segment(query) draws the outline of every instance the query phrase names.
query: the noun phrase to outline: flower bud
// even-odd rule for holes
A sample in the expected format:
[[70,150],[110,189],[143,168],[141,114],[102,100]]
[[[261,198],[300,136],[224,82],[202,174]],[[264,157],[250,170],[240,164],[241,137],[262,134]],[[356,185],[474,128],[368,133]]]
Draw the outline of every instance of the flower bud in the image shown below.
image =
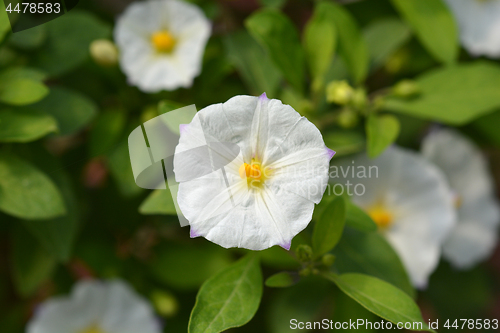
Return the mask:
[[352,100],[354,93],[354,89],[349,85],[347,81],[333,81],[328,84],[326,88],[326,98],[328,102],[343,105],[348,104]]
[[359,117],[356,111],[351,108],[347,107],[344,107],[340,112],[337,119],[338,125],[343,128],[349,129],[354,127],[358,124],[359,118]]
[[354,91],[354,93],[352,99],[352,105],[359,110],[364,110],[367,104],[367,97],[366,92],[364,88],[359,88]]
[[322,264],[327,267],[329,267],[333,265],[334,263],[336,258],[335,255],[329,254],[325,254],[322,258]]
[[420,88],[416,82],[412,80],[411,80],[406,79],[399,82],[395,85],[393,86],[392,90],[392,94],[396,96],[405,98],[414,96],[419,94],[420,92]]
[[296,251],[296,255],[299,261],[303,262],[307,262],[311,261],[313,256],[313,252],[310,246],[303,244],[302,244],[298,246]]
[[159,314],[165,317],[171,317],[176,315],[178,311],[179,307],[178,302],[174,296],[171,293],[159,290],[155,290],[151,296],[154,305],[156,309]]
[[99,39],[93,41],[90,45],[90,53],[95,62],[102,66],[108,67],[116,65],[118,61],[118,50],[114,43],[108,40],[104,39]]

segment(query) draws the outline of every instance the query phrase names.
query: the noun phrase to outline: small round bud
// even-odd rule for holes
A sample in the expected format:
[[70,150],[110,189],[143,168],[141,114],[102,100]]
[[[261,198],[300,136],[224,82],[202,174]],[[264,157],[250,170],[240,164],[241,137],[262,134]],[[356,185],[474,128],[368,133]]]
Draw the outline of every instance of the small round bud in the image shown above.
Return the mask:
[[343,105],[348,104],[352,100],[354,93],[354,89],[349,85],[347,81],[333,81],[328,84],[326,88],[326,98],[328,102]]
[[348,107],[346,107],[341,110],[338,116],[337,121],[339,126],[347,129],[355,127],[358,123],[359,121],[359,117],[356,111]]
[[325,254],[322,258],[322,264],[327,267],[329,267],[333,265],[335,261],[336,257],[334,255],[330,254]]
[[299,275],[303,277],[305,277],[311,275],[312,271],[310,267],[307,267],[303,268],[300,272],[299,270]]
[[303,262],[307,262],[311,261],[313,256],[313,252],[310,246],[303,244],[302,244],[298,246],[296,250],[296,255],[299,261]]
[[90,53],[95,62],[102,66],[113,66],[117,64],[118,60],[118,50],[114,43],[108,40],[104,39],[99,39],[93,41],[90,45]]
[[405,98],[414,96],[419,94],[420,92],[420,88],[416,82],[412,80],[411,80],[406,79],[399,82],[395,85],[393,86],[392,90],[392,94],[396,96]]
[[366,92],[364,88],[359,88],[354,91],[354,93],[352,99],[352,105],[359,110],[364,110],[367,104],[367,96]]
[[178,311],[179,307],[177,299],[170,293],[165,291],[155,290],[151,296],[152,301],[156,309],[159,314],[165,317],[171,317],[176,315]]

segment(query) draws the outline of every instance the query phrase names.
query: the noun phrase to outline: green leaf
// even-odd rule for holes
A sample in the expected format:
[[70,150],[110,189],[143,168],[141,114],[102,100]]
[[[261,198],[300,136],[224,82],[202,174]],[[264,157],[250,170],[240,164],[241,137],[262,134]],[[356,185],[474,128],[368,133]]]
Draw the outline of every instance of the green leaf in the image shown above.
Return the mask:
[[53,88],[48,96],[43,100],[29,107],[30,108],[44,112],[54,117],[57,121],[60,135],[67,135],[72,134],[80,130],[90,122],[95,116],[97,112],[97,107],[94,102],[89,99],[85,96],[78,92],[70,90],[66,88],[59,87],[57,88]]
[[120,193],[125,197],[133,197],[143,192],[143,189],[138,186],[135,182],[130,159],[128,147],[128,142],[124,141],[117,146],[117,147],[107,154],[107,163],[111,173],[117,184]]
[[386,148],[396,140],[400,129],[400,124],[396,117],[389,115],[370,115],[366,121],[367,145],[367,153],[370,158],[374,158],[384,152]]
[[460,125],[465,124],[478,117],[493,111],[500,106],[500,67],[494,63],[483,61],[476,62],[445,68],[441,68],[424,74],[417,78],[416,82],[422,91],[418,97],[410,99],[387,98],[384,104],[384,109],[411,115],[419,118],[435,120],[454,125]]
[[224,43],[227,55],[230,60],[238,70],[244,81],[253,94],[260,95],[265,91],[270,98],[276,95],[277,89],[282,78],[281,74],[264,50],[246,31],[241,31],[224,36]]
[[12,248],[11,252],[12,274],[15,286],[20,295],[25,297],[29,296],[35,292],[41,284],[49,278],[53,271],[56,263],[53,257],[48,254],[29,233],[17,225],[12,232]]
[[28,79],[41,82],[45,80],[48,76],[43,72],[35,68],[23,67],[10,67],[0,73],[0,82],[5,82],[16,79]]
[[[415,331],[424,331],[435,332],[429,328],[423,319],[418,307],[410,297],[402,291],[388,283],[377,278],[366,275],[354,273],[344,274],[339,276],[332,273],[328,273],[324,276],[333,282],[346,294],[355,300],[370,311],[383,318],[395,324],[400,323],[410,323]],[[419,323],[420,327],[414,326],[414,323]]]
[[107,111],[109,112],[104,112],[97,117],[92,127],[90,134],[89,146],[90,156],[97,156],[107,152],[114,148],[117,144],[125,128],[126,120],[126,116],[123,112],[117,111]]
[[5,5],[3,1],[0,1],[0,42],[2,42],[5,36],[11,29],[11,28],[9,20],[8,15],[5,9]]
[[377,226],[367,213],[356,205],[350,201],[347,201],[346,206],[346,226],[349,226],[361,231],[366,231],[368,232],[377,230]]
[[0,102],[12,105],[25,105],[34,103],[44,98],[49,93],[49,89],[42,83],[38,81],[33,80],[24,78],[18,78],[5,82],[1,82],[0,91]]
[[331,20],[331,15],[329,12],[333,8],[327,3],[323,2],[319,2],[316,6],[312,17],[307,24],[304,31],[303,41],[306,58],[311,73],[314,78],[322,78],[329,68],[333,60],[337,41],[337,30],[334,21]]
[[42,48],[37,51],[35,64],[44,70],[52,76],[59,76],[76,68],[89,58],[89,46],[92,41],[103,38],[108,38],[111,34],[111,29],[109,25],[101,21],[92,14],[82,11],[78,11],[72,10],[72,11],[45,24],[48,32],[48,39]]
[[298,279],[287,272],[282,272],[275,274],[266,279],[265,284],[268,287],[281,288],[285,287],[289,287],[293,285],[297,282]]
[[363,35],[368,47],[371,61],[371,69],[374,70],[384,65],[388,58],[411,38],[411,31],[407,25],[397,18],[385,18],[376,21],[368,25],[363,31]]
[[139,208],[139,212],[142,214],[149,215],[161,214],[162,215],[176,215],[177,213],[172,197],[169,190],[154,190],[142,203]]
[[195,290],[201,286],[206,280],[231,265],[232,261],[231,254],[226,250],[214,244],[209,244],[201,246],[196,246],[192,244],[179,244],[171,242],[162,245],[155,249],[155,255],[148,265],[150,271],[156,280],[170,287],[180,290]]
[[250,16],[245,22],[246,27],[252,36],[267,50],[270,57],[288,81],[299,93],[303,93],[304,83],[304,55],[296,28],[287,16],[276,10],[272,9],[263,9]]
[[226,269],[222,271],[205,282],[199,291],[196,299],[196,303],[192,311],[189,323],[188,333],[217,333],[232,327],[238,327],[243,325],[250,321],[257,311],[262,295],[263,288],[262,283],[262,275],[257,255],[251,254],[241,259]]
[[365,146],[365,137],[361,133],[353,131],[341,130],[337,130],[332,132],[328,132],[324,137],[325,145],[336,152],[335,157],[347,155],[359,152],[363,150]]
[[420,0],[416,1],[400,0],[392,0],[393,4],[400,13],[412,27],[421,43],[434,58],[443,63],[447,64],[451,64],[455,62],[458,56],[459,47],[458,42],[458,34],[457,27],[452,14],[445,3],[441,0]]
[[341,240],[333,252],[336,257],[335,266],[340,273],[361,273],[373,276],[392,284],[405,292],[413,298],[415,293],[405,268],[396,252],[381,234],[377,232],[368,233],[346,228]]
[[359,83],[363,81],[368,73],[369,65],[369,55],[367,46],[363,36],[357,23],[350,13],[345,8],[340,5],[329,2],[322,5],[330,7],[331,18],[336,24],[339,40],[339,54],[347,66],[355,82]]
[[28,142],[36,140],[52,132],[56,132],[58,130],[56,120],[49,115],[35,110],[13,109],[8,109],[0,111],[0,142]]
[[312,242],[315,257],[318,257],[328,252],[333,249],[340,239],[345,225],[346,205],[343,197],[339,196],[334,198],[328,205],[317,220],[313,231]]
[[19,48],[27,50],[33,49],[41,46],[46,39],[47,35],[47,31],[46,26],[43,24],[25,30],[19,31],[13,34],[10,39],[10,43]]
[[62,197],[59,191],[52,181],[44,174],[30,164],[10,154],[4,153],[0,153],[0,210],[6,213],[22,219],[47,219],[57,217],[62,215],[66,212]]
[[283,6],[287,1],[288,0],[259,0],[259,1],[262,5],[274,8],[279,8]]

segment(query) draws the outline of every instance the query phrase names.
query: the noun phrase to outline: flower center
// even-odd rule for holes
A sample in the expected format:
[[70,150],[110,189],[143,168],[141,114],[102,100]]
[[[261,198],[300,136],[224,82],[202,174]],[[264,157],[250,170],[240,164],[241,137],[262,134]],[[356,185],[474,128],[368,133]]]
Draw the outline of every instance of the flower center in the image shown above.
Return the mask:
[[92,325],[92,326],[82,331],[81,333],[105,333],[105,332],[95,325]]
[[155,48],[158,52],[166,53],[170,53],[172,51],[176,44],[176,40],[172,35],[172,34],[167,31],[162,30],[157,32],[153,33],[151,37],[151,41]]
[[368,214],[377,225],[380,229],[385,229],[389,227],[393,222],[393,217],[391,213],[387,210],[384,208],[380,206],[376,206],[368,210]]
[[261,163],[252,159],[251,164],[244,163],[240,166],[239,170],[239,174],[242,179],[246,179],[249,185],[260,187],[264,182],[268,175],[268,169],[264,168]]

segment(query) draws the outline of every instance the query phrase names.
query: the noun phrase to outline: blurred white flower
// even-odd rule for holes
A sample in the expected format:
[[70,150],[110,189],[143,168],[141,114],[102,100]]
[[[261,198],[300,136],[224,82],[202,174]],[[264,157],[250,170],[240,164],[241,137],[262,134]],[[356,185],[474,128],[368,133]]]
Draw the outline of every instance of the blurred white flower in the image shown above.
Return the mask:
[[445,0],[453,13],[455,17],[459,27],[460,38],[463,45],[471,54],[477,56],[484,55],[495,58],[500,56],[500,1],[496,0]]
[[172,90],[182,87],[186,88],[191,86],[195,77],[201,72],[202,59],[206,43],[210,35],[211,24],[200,9],[195,5],[179,0],[151,0],[132,3],[119,18],[116,24],[114,32],[115,40],[120,50],[120,64],[130,83],[137,86],[143,91],[152,93],[164,90]]
[[[270,101],[264,93],[261,97],[237,96],[224,103],[212,105],[198,112],[190,124],[181,127],[181,137],[174,156],[174,173],[179,184],[178,204],[191,225],[191,237],[201,236],[224,247],[237,247],[260,250],[277,245],[289,250],[292,238],[306,227],[311,220],[315,203],[320,201],[327,185],[329,162],[334,153],[326,147],[320,131],[304,117],[300,116],[293,108],[274,99]],[[210,142],[233,144],[237,151],[231,153],[231,146],[216,145],[210,150],[211,158],[215,157],[226,161],[223,168],[187,181],[182,179],[195,178],[183,176],[186,171],[193,172],[196,167],[190,160],[202,161],[202,153],[196,158],[183,158],[181,153],[191,151]]]
[[443,250],[444,257],[452,263],[455,267],[463,269],[468,268],[485,259],[491,254],[497,241],[498,228],[500,221],[500,210],[498,202],[494,194],[494,182],[489,172],[486,161],[477,147],[462,135],[452,129],[441,129],[433,132],[424,139],[422,149],[423,155],[443,170],[455,195],[455,204],[458,215],[458,222],[445,242]]
[[[455,215],[452,196],[445,177],[439,169],[417,154],[394,146],[389,148],[378,158],[371,160],[364,154],[357,155],[354,159],[344,159],[334,166],[340,170],[332,175],[338,175],[338,179],[334,178],[331,180],[342,185],[350,184],[346,189],[352,197],[353,202],[363,208],[379,226],[379,230],[394,248],[400,257],[414,286],[425,289],[429,275],[433,272],[439,261],[442,244],[449,233],[455,222]],[[334,189],[336,193],[340,192],[339,188]]]
[[48,300],[41,305],[27,326],[27,333],[151,333],[161,333],[162,330],[150,304],[123,282],[115,280],[110,282],[88,281],[81,281],[77,283],[69,297],[55,297]]

